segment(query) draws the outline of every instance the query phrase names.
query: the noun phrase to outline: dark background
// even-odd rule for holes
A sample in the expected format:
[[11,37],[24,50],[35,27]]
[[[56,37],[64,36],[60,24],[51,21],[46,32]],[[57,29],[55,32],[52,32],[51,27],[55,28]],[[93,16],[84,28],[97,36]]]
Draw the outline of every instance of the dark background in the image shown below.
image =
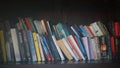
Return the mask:
[[39,19],[44,18],[48,20],[52,20],[56,22],[62,21],[63,22],[81,23],[83,23],[87,24],[96,21],[100,20],[101,21],[118,20],[120,19],[120,1],[118,0],[3,0],[3,1],[1,0],[0,5],[0,20],[17,20],[17,17],[23,17],[21,18],[28,17],[32,17],[36,19]]

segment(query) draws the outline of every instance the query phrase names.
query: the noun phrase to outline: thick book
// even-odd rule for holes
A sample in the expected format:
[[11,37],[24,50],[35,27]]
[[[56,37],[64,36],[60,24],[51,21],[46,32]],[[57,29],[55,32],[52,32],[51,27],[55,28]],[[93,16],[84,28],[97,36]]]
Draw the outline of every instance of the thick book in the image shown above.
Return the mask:
[[14,52],[15,54],[15,61],[17,62],[21,61],[21,59],[19,47],[17,35],[16,28],[11,28],[10,30],[12,39]]

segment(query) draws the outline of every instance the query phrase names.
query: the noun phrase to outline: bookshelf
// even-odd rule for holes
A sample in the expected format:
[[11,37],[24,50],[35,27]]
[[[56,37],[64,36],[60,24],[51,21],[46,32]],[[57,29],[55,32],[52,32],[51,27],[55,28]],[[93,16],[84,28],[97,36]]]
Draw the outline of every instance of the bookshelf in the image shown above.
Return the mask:
[[[97,0],[87,1],[79,1],[81,2],[76,1],[72,2],[74,1],[55,0],[43,0],[39,1],[23,1],[25,2],[21,1],[16,2],[16,1],[7,2],[8,5],[4,5],[6,2],[1,3],[0,6],[5,6],[4,7],[0,7],[1,10],[2,8],[2,11],[0,11],[0,20],[10,20],[14,22],[18,16],[22,17],[31,16],[34,18],[38,19],[39,18],[44,18],[48,20],[54,20],[54,22],[62,21],[65,22],[73,22],[77,24],[88,24],[95,21],[100,20],[104,22],[108,21],[109,20],[120,20],[120,16],[119,11],[120,11],[119,7],[120,7],[119,3],[120,3],[118,0],[114,1],[105,0],[95,1]],[[0,68],[9,68],[7,67],[16,68],[27,68],[25,67],[34,68],[41,68],[39,67],[46,68],[62,68],[60,67],[67,68],[77,68],[81,67],[86,68],[107,68],[120,67],[119,63],[120,63],[119,61],[110,61],[104,62],[100,61],[96,62],[95,61],[91,62],[87,62],[85,63],[80,62],[76,64],[77,63],[67,63],[61,64],[57,63],[51,64],[53,63],[47,64],[46,62],[46,64],[28,63],[4,63],[6,64],[2,63],[0,64]]]

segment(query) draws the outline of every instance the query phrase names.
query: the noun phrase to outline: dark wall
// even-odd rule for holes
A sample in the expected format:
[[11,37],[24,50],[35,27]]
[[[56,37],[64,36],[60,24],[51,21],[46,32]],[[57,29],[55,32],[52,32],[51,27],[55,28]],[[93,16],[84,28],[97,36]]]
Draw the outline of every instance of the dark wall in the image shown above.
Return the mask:
[[119,1],[115,0],[98,0],[100,1],[96,0],[69,0],[71,1],[67,0],[22,0],[24,1],[20,0],[15,0],[5,1],[5,0],[0,2],[0,19],[3,20],[14,20],[18,18],[16,17],[28,17],[30,16],[37,19],[46,18],[48,20],[52,20],[56,22],[61,21],[66,22],[83,23],[89,23],[99,20],[103,20],[101,21],[108,20],[113,20],[116,18],[114,17],[119,17],[120,15],[117,15],[119,8],[117,7],[117,3],[115,3]]

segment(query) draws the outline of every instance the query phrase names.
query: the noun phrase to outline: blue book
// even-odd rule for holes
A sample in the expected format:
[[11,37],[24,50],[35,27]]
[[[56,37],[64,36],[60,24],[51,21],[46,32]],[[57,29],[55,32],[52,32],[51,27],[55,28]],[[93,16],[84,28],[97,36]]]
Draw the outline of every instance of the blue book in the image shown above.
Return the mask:
[[43,35],[42,39],[43,37],[43,41],[47,48],[49,52],[51,60],[53,61],[54,59],[52,53],[48,44],[46,35]]
[[47,46],[46,46],[44,41],[43,40],[43,36],[41,36],[42,38],[41,37],[41,42],[43,49],[43,51],[47,60],[50,61],[51,61],[51,57],[48,49],[47,50]]
[[81,25],[79,27],[82,32],[83,32],[84,36],[87,36],[88,38],[89,34],[85,28]]
[[[45,36],[49,39],[46,41],[48,41],[49,47],[53,56],[55,61],[57,61],[61,59],[59,55],[58,51],[53,41],[52,36],[48,35],[49,36]],[[49,43],[49,41],[50,41],[50,42]]]
[[32,32],[29,30],[26,31],[27,35],[28,45],[29,45],[31,57],[33,62],[37,61],[36,53],[35,50],[34,43],[32,35]]
[[74,27],[76,26],[71,26],[71,30],[75,33],[79,46],[79,47],[85,58],[87,58],[87,56],[85,48],[81,40],[81,38],[80,34],[77,29],[77,28]]

